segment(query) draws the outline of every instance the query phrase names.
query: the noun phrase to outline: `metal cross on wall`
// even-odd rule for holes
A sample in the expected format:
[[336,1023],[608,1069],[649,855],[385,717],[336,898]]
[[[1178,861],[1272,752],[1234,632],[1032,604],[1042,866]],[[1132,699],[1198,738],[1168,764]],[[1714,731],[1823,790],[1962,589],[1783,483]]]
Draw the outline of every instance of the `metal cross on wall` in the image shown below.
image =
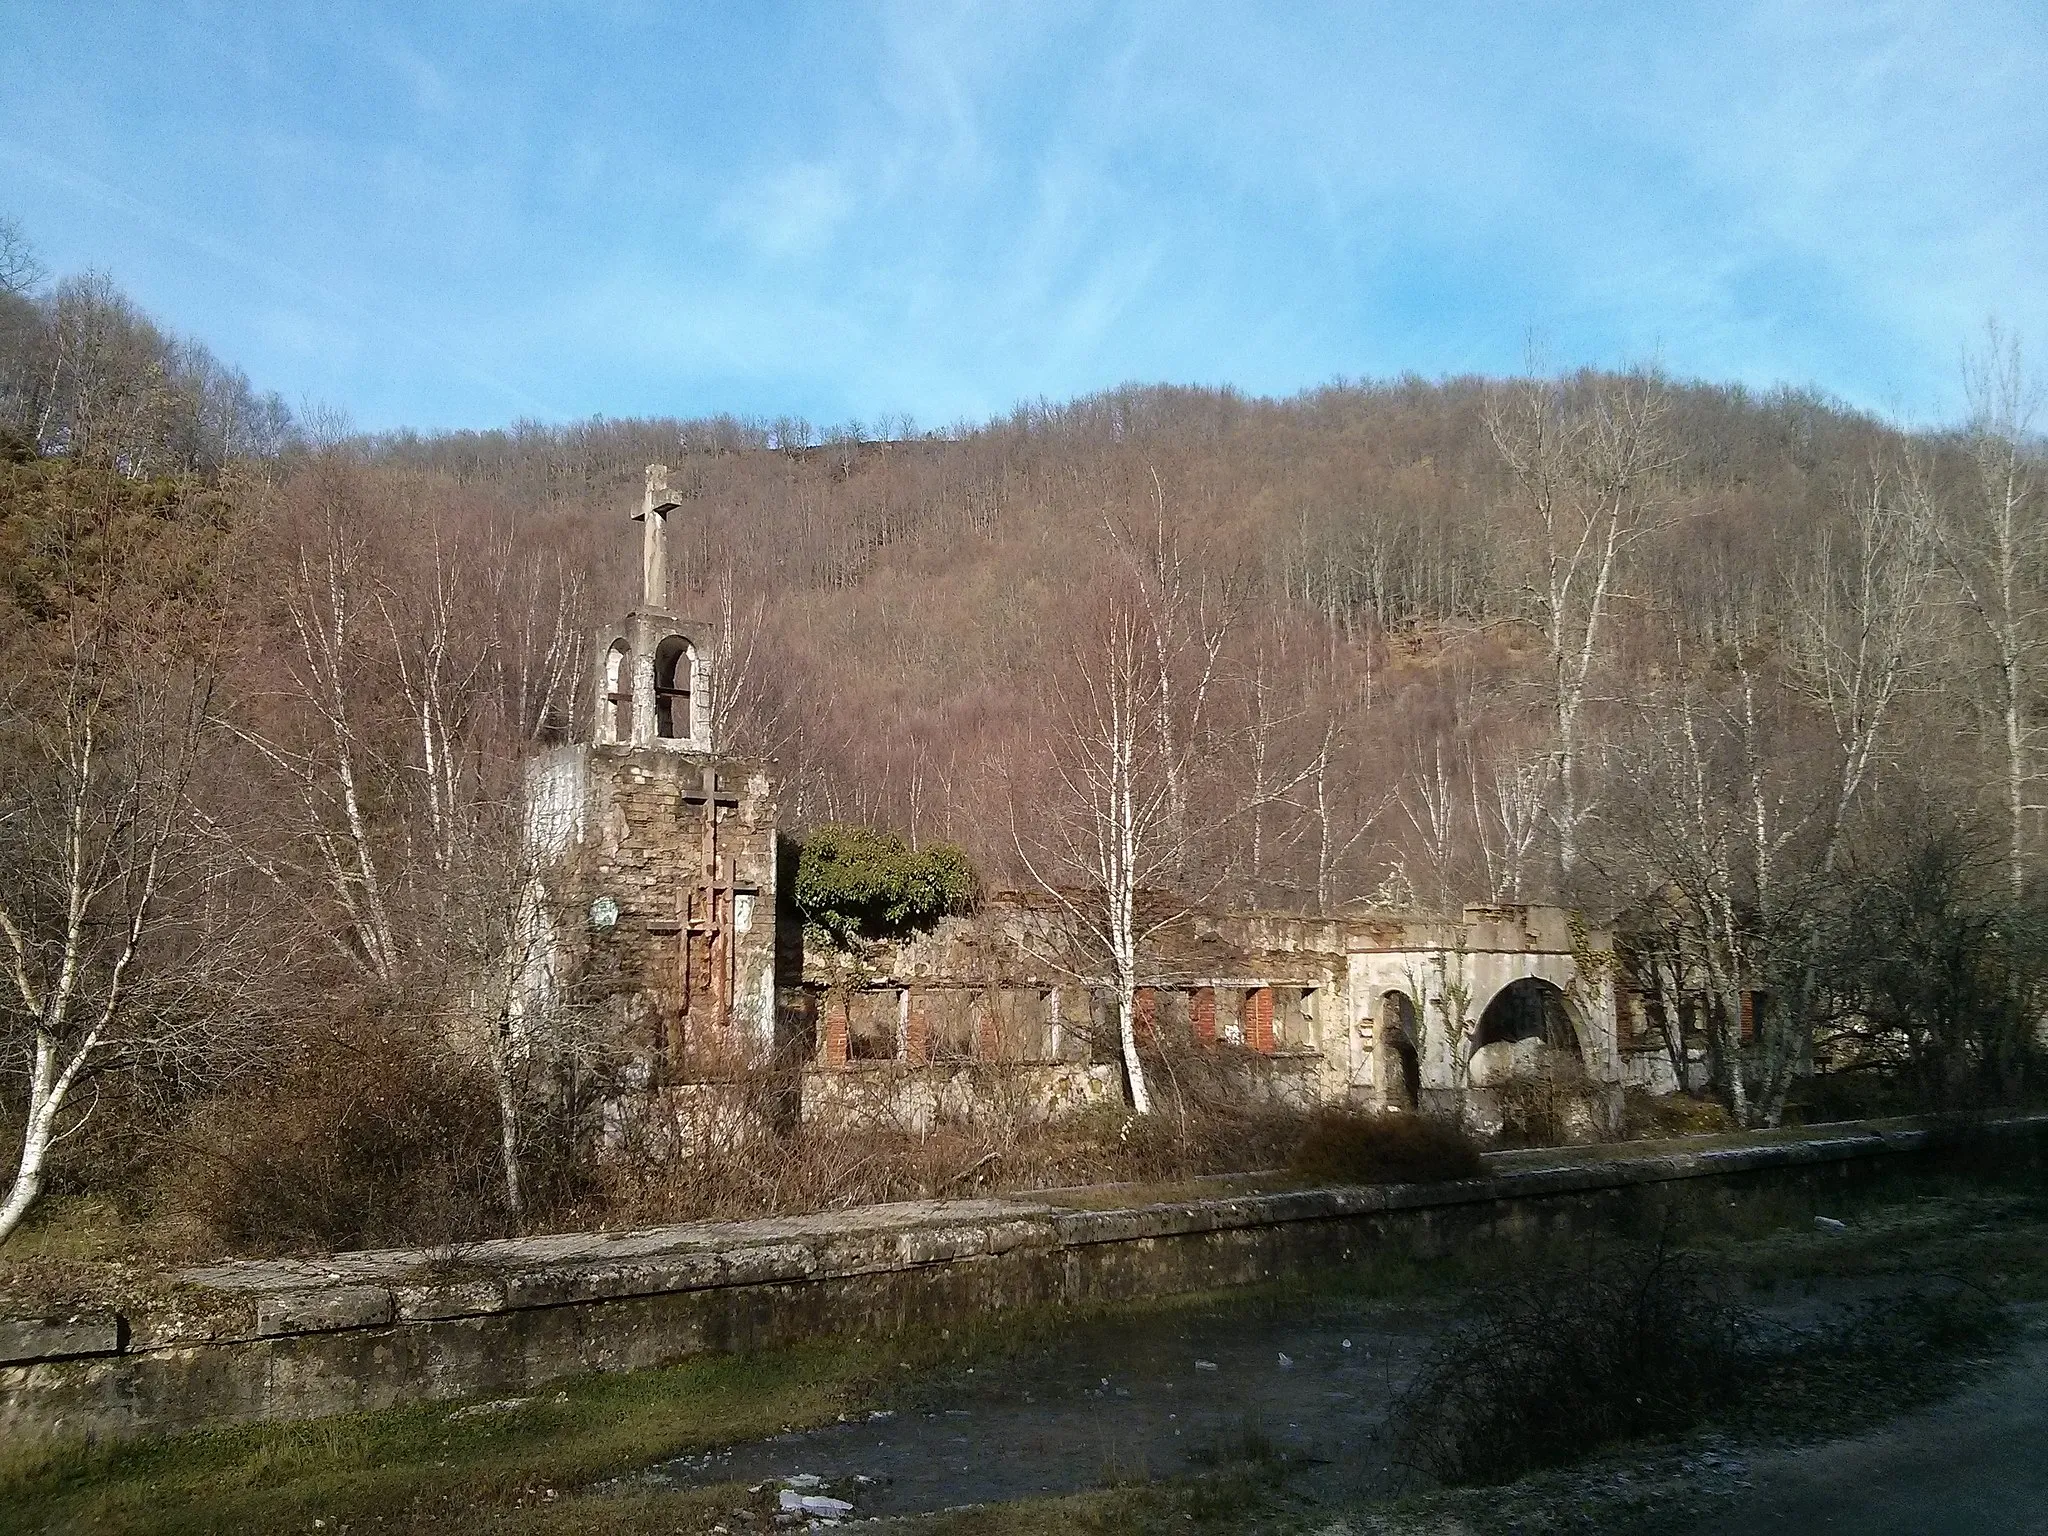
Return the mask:
[[681,792],[679,811],[685,817],[694,809],[701,819],[697,868],[688,880],[677,883],[675,924],[660,927],[677,934],[679,982],[662,1052],[670,1071],[682,1064],[689,1025],[729,1026],[737,988],[737,941],[740,931],[740,904],[758,897],[758,887],[739,883],[734,857],[720,848],[721,813],[737,812],[740,794],[722,783],[714,766],[704,766],[697,784]]

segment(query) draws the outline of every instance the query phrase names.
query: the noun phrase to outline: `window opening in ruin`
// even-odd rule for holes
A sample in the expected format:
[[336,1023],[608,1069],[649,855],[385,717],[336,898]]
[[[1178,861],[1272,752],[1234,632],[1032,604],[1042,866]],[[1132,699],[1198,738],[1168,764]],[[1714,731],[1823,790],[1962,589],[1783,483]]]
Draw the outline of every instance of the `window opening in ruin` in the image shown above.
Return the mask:
[[1192,1035],[1198,1045],[1213,1045],[1218,1037],[1218,1006],[1216,989],[1212,987],[1199,987],[1191,990],[1189,997]]
[[1107,989],[1095,988],[1087,993],[1088,1019],[1088,1060],[1097,1063],[1119,1062],[1121,1058],[1120,1036],[1116,995]]
[[1301,986],[1277,986],[1272,989],[1272,1026],[1275,1048],[1295,1048],[1314,1045],[1314,988]]
[[1244,989],[1239,1012],[1241,1041],[1248,1049],[1269,1054],[1275,1047],[1274,1021],[1275,1017],[1274,994],[1270,987],[1256,986]]
[[625,640],[615,640],[609,650],[606,663],[606,702],[610,712],[612,740],[620,742],[631,741],[633,731],[631,685],[628,649]]
[[1191,1037],[1191,996],[1188,990],[1181,988],[1160,988],[1156,990],[1154,1026],[1159,1038],[1184,1046]]
[[693,735],[691,684],[694,655],[689,643],[680,637],[672,636],[662,641],[657,650],[654,665],[656,733],[662,739],[688,739]]
[[1740,995],[1739,1043],[1744,1046],[1754,1045],[1757,1037],[1758,1021],[1767,1013],[1769,1006],[1769,994],[1761,990],[1743,989]]
[[1157,1006],[1158,988],[1150,986],[1142,986],[1135,989],[1134,1002],[1134,1032],[1140,1045],[1146,1048],[1157,1043]]
[[975,1005],[975,993],[967,988],[941,986],[919,989],[916,995],[920,1019],[920,1031],[926,1061],[959,1062],[971,1059],[975,1053],[975,1035],[981,1014]]
[[966,1055],[972,1060],[999,1060],[1003,1052],[1000,1015],[996,995],[986,991],[976,991],[968,994],[967,1017],[968,1022]]
[[1502,989],[1488,1005],[1481,1017],[1474,1049],[1501,1042],[1514,1043],[1537,1038],[1553,1048],[1576,1052],[1580,1047],[1564,993],[1553,983],[1534,977],[1519,980]]
[[1215,989],[1215,1015],[1218,1038],[1224,1043],[1242,1047],[1246,1042],[1244,1019],[1245,989],[1233,987],[1220,987]]
[[1049,1051],[1044,1029],[1045,1007],[1043,993],[1037,989],[1000,988],[992,996],[998,1058],[1007,1061],[1034,1062],[1055,1059]]
[[900,988],[873,988],[854,992],[847,999],[848,1059],[860,1061],[891,1061],[898,1056],[898,1029],[902,1008]]

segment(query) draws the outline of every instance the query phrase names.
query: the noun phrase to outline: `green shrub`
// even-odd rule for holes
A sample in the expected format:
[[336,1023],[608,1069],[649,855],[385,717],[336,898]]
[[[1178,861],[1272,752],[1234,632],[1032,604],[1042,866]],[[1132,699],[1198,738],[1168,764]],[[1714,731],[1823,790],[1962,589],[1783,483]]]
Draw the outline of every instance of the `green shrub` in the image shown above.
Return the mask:
[[1336,1183],[1424,1182],[1479,1177],[1486,1171],[1478,1145],[1460,1128],[1447,1122],[1415,1114],[1395,1113],[1371,1114],[1331,1108],[1314,1115],[1292,1159],[1292,1171],[1305,1177]]
[[805,925],[842,949],[864,942],[898,939],[928,928],[941,918],[971,910],[977,893],[977,879],[963,850],[943,843],[914,850],[898,835],[866,827],[830,824],[814,829],[801,844],[792,896]]

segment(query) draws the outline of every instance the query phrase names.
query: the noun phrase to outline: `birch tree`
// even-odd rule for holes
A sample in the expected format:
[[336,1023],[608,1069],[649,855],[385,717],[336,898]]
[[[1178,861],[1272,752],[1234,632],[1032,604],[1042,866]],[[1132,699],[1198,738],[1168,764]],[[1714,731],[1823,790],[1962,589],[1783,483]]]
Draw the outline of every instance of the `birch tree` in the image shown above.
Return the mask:
[[1159,929],[1184,913],[1186,905],[1171,899],[1189,866],[1191,782],[1198,764],[1199,721],[1174,708],[1172,700],[1191,696],[1172,685],[1173,642],[1157,633],[1157,606],[1124,587],[1108,600],[1098,622],[1057,677],[1048,703],[1052,804],[1038,808],[1028,835],[1012,799],[1013,839],[1020,863],[1065,916],[1086,953],[1102,960],[1113,995],[1118,1044],[1132,1107],[1140,1115],[1154,1110],[1137,1028],[1137,987],[1146,944]]
[[1307,772],[1307,805],[1315,836],[1314,901],[1317,914],[1327,914],[1333,907],[1337,874],[1343,862],[1376,831],[1383,816],[1397,799],[1397,790],[1383,788],[1373,794],[1343,773],[1341,716],[1333,709],[1327,718],[1321,741]]
[[0,1242],[16,1228],[43,1192],[53,1147],[79,1123],[78,1096],[101,1073],[123,1066],[176,1064],[183,1071],[220,1067],[247,1040],[236,1028],[238,935],[229,925],[191,799],[212,739],[211,706],[226,643],[218,567],[230,516],[217,495],[162,484],[138,486],[81,465],[9,466],[0,507],[0,541],[12,578],[0,592],[0,784],[0,1037],[20,1068],[19,1155],[0,1213]]
[[528,833],[524,756],[572,722],[583,635],[580,584],[562,561],[522,543],[516,529],[444,488],[399,481],[380,490],[347,464],[317,465],[284,501],[299,511],[270,656],[231,728],[279,790],[273,822],[241,852],[350,969],[367,997],[442,1025],[446,1046],[486,1057],[499,1093],[507,1205],[522,1209],[522,1083],[572,1050],[574,1030],[524,1001],[546,942]]
[[1468,747],[1465,768],[1475,836],[1491,902],[1522,902],[1525,873],[1542,828],[1553,766],[1547,759],[1521,756],[1511,750],[1495,752],[1483,773],[1473,752]]
[[1554,758],[1554,821],[1560,871],[1569,878],[1579,862],[1581,828],[1589,810],[1582,781],[1589,707],[1626,555],[1655,528],[1668,491],[1668,476],[1677,461],[1663,430],[1669,407],[1661,383],[1647,373],[1595,380],[1588,399],[1577,401],[1555,381],[1531,378],[1488,397],[1485,422],[1493,445],[1512,475],[1522,511],[1530,526],[1536,581],[1531,590],[1534,618],[1545,642]]
[[1935,543],[1985,657],[1981,670],[1996,736],[1995,750],[2007,831],[2007,880],[2012,897],[2019,898],[2026,882],[2031,817],[2037,812],[2035,756],[2040,727],[2033,717],[2033,698],[2039,687],[2040,658],[2048,643],[2048,519],[2041,504],[2042,459],[2032,428],[2040,393],[2025,371],[2018,343],[1993,327],[1982,350],[1966,360],[1965,379],[1971,414],[1962,439],[1968,465],[1959,485],[1947,484],[1923,463],[1915,487],[1923,524]]
[[[1930,567],[1926,545],[1893,477],[1879,469],[1862,484],[1850,502],[1847,540],[1826,540],[1792,583],[1798,615],[1784,667],[1767,671],[1740,645],[1717,671],[1682,671],[1672,697],[1647,706],[1642,727],[1621,751],[1628,803],[1603,831],[1621,837],[1653,910],[1654,988],[1667,1038],[1679,1043],[1680,977],[1698,976],[1708,997],[1704,1028],[1713,1083],[1738,1122],[1778,1124],[1794,1078],[1809,1060],[1821,954],[1851,816],[1888,758],[1891,717],[1912,674]],[[1747,1047],[1741,1036],[1744,993],[1762,1000],[1752,1013],[1757,1037]]]

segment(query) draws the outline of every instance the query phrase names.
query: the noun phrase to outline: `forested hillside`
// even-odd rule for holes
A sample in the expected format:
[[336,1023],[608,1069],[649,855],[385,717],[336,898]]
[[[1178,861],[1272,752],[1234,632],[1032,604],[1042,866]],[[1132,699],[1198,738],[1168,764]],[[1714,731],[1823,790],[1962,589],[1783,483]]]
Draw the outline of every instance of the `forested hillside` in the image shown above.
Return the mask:
[[[1249,401],[1227,392],[1137,387],[952,434],[875,442],[850,433],[779,449],[785,429],[737,423],[610,422],[353,445],[363,481],[413,499],[423,521],[466,496],[487,499],[538,543],[578,552],[589,612],[623,606],[637,548],[629,522],[644,463],[666,462],[682,495],[681,578],[695,612],[729,615],[734,749],[774,756],[792,777],[798,818],[872,821],[968,843],[991,868],[1009,863],[1011,804],[1037,815],[1048,735],[1088,671],[1096,619],[1130,590],[1178,624],[1188,729],[1198,732],[1210,858],[1244,898],[1304,905],[1364,897],[1398,872],[1423,895],[1534,896],[1558,889],[1550,778],[1559,684],[1550,641],[1574,642],[1567,669],[1584,667],[1581,772],[1602,778],[1613,734],[1692,687],[1716,693],[1746,673],[1766,691],[1780,732],[1823,728],[1833,625],[1857,561],[1907,555],[1883,543],[1938,481],[1965,479],[1964,442],[1912,442],[1808,394],[1767,397],[1640,376],[1582,376],[1537,385],[1464,380],[1333,386],[1285,402]],[[1900,667],[1943,660],[1939,673],[1895,678],[1891,742],[1951,732],[1940,773],[1995,791],[1998,754],[1969,727],[1972,634],[1930,601]],[[1542,444],[1544,486],[1520,482],[1498,440],[1528,431],[1532,407],[1566,440]],[[1600,435],[1627,431],[1634,483],[1603,487]],[[1602,572],[1608,496],[1618,497],[1612,568]],[[1547,535],[1535,496],[1571,499]],[[1529,837],[1517,869],[1498,850]],[[1588,782],[1588,815],[1613,798]]]

